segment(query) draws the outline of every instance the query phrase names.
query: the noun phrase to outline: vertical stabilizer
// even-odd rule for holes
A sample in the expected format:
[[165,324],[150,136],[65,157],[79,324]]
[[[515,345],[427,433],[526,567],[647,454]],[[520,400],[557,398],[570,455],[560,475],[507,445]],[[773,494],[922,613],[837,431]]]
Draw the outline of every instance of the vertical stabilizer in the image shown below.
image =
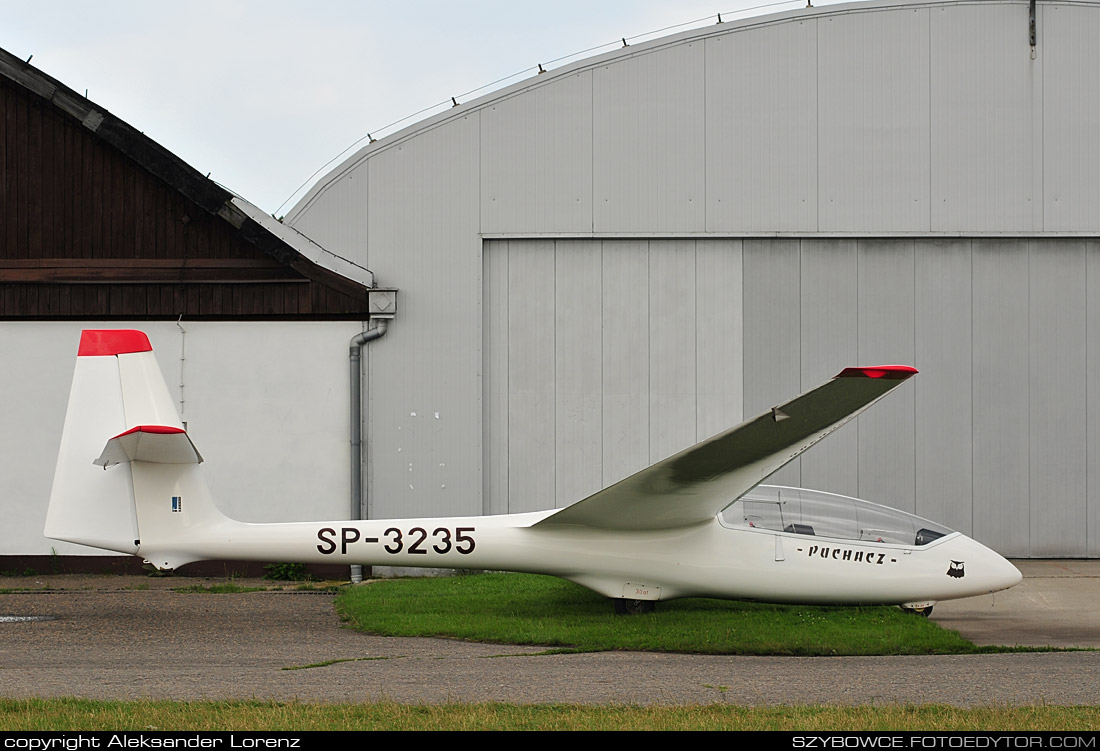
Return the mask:
[[150,360],[153,356],[148,337],[143,332],[124,330],[82,332],[44,532],[47,537],[128,553],[136,553],[138,532],[131,473],[127,471],[109,472],[91,462],[100,454],[107,439],[128,430],[119,362],[119,356],[146,355]]
[[210,496],[198,465],[203,460],[185,432],[145,333],[131,330],[96,330],[82,333],[44,534],[53,538],[125,553],[153,556],[158,567],[170,568],[195,559],[186,552],[195,528],[225,521]]

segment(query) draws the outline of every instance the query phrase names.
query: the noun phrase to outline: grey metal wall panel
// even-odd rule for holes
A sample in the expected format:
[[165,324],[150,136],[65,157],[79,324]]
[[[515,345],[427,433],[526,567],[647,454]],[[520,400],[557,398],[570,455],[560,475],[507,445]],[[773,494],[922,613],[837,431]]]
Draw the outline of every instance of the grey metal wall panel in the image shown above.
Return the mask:
[[[1088,538],[1085,554],[1091,557],[1100,557],[1100,440],[1096,440],[1100,433],[1100,337],[1096,336],[1100,329],[1100,241],[1089,239],[1086,243],[1086,352],[1087,358],[1086,387],[1087,434],[1090,438],[1087,449],[1087,522],[1086,526]],[[1082,551],[1076,551],[1074,555],[1080,555]]]
[[921,372],[914,380],[915,403],[916,513],[968,534],[973,534],[973,407],[972,402],[973,374],[971,242],[967,240],[942,240],[926,239],[918,243],[915,255],[915,319],[914,364]]
[[1086,340],[1086,273],[1084,241],[1031,241],[1030,246],[1030,400],[1030,513],[1031,525],[1030,556],[1064,556],[1087,548],[1086,480],[1087,412],[1087,388],[1081,374],[1086,373],[1086,348],[1080,345]]
[[700,441],[742,421],[744,397],[742,241],[738,240],[696,240],[696,309],[695,313],[697,397],[696,440]]
[[[858,244],[857,262],[858,270],[858,362],[862,364],[896,364],[913,365],[915,358],[914,242],[906,240],[885,240],[861,239]],[[858,419],[858,440],[859,496],[911,512],[915,511],[915,383],[911,379]]]
[[649,374],[650,411],[650,462],[659,461],[695,443],[696,429],[696,293],[695,242],[690,241],[651,241],[649,245],[650,273],[650,351]]
[[553,318],[555,331],[556,443],[554,452],[556,467],[556,506],[565,506],[582,499],[604,487],[602,461],[603,423],[603,342],[596,332],[602,321],[602,253],[599,241],[556,241],[554,251],[554,295]]
[[509,421],[509,365],[510,281],[509,271],[510,245],[506,240],[488,244],[483,254],[483,348],[484,366],[482,375],[483,395],[483,419],[485,447],[483,463],[483,514],[502,514],[508,512],[510,464],[508,455]]
[[931,8],[931,87],[932,231],[1000,231],[1041,230],[1041,172],[1036,173],[1033,159],[1036,124],[1031,115],[1039,79],[1035,70],[1040,61],[1030,61],[1027,44],[1028,4],[981,3],[973,5],[944,4]]
[[352,171],[332,183],[324,201],[315,210],[303,215],[294,228],[330,251],[369,269],[370,264],[368,243],[369,209],[369,180],[366,168]]
[[[848,365],[857,364],[857,256],[855,240],[821,240],[803,239],[801,243],[801,390],[812,388],[833,377]],[[853,422],[843,427],[803,456],[801,471],[804,486],[854,496],[858,495],[858,423]]]
[[1058,41],[1043,46],[1043,97],[1042,101],[1044,129],[1044,229],[1051,231],[1095,230],[1100,199],[1100,100],[1100,87],[1097,83],[1097,72],[1100,68],[1100,16],[1093,7],[1043,3],[1039,5],[1042,37]]
[[371,454],[370,497],[377,518],[481,513],[481,299],[469,291],[482,289],[481,242],[477,235],[479,118],[474,112],[443,129],[438,129],[385,151],[368,161],[371,265],[387,270],[378,277],[381,283],[401,288],[400,315],[386,336],[367,347]]
[[1028,349],[1029,309],[1028,250],[1026,241],[1004,240],[974,240],[972,246],[973,315],[973,395],[974,537],[1006,555],[1029,555],[1029,515],[1029,396]]
[[593,229],[598,232],[626,232],[653,231],[666,226],[676,226],[687,232],[705,230],[705,180],[707,155],[704,122],[704,45],[700,40],[602,65],[593,71],[593,128],[594,132]]
[[926,231],[930,230],[929,55],[928,8],[902,8],[891,11],[828,17],[818,21],[819,142],[820,228],[824,232],[860,226],[865,231]]
[[544,86],[538,86],[488,106],[483,110],[481,140],[481,231],[488,233],[521,232],[586,232],[592,229],[592,76],[591,71],[582,71]]
[[[800,244],[798,240],[747,240],[743,241],[744,347],[745,373],[744,377],[745,417],[751,418],[801,392],[801,345]],[[801,485],[801,458],[772,475],[768,482],[797,486]]]
[[1027,2],[992,0],[988,2],[874,3],[839,10],[821,9],[704,29],[611,53],[530,79],[412,127],[384,142],[370,145],[338,167],[291,212],[290,221],[340,249],[359,247],[362,233],[345,230],[363,214],[344,181],[365,163],[400,145],[461,124],[463,118],[482,115],[478,214],[484,232],[925,232],[1093,231],[1100,229],[1097,129],[1100,124],[1100,92],[1095,85],[1100,8],[1096,3],[1045,2],[1038,5],[1038,46],[1033,60],[1027,42]]
[[649,403],[650,343],[650,280],[649,249],[647,241],[604,241],[602,245],[602,322],[601,337],[603,345],[603,457],[604,485],[610,485],[650,464],[650,407]]
[[706,132],[707,154],[706,189],[707,231],[814,231],[818,230],[817,117],[817,48],[816,21],[798,20],[747,32],[713,37],[706,41]]
[[509,510],[513,512],[554,508],[557,500],[555,455],[557,398],[555,379],[555,257],[553,240],[509,244],[509,302],[508,367],[509,399],[508,428],[508,463],[523,470],[509,473]]

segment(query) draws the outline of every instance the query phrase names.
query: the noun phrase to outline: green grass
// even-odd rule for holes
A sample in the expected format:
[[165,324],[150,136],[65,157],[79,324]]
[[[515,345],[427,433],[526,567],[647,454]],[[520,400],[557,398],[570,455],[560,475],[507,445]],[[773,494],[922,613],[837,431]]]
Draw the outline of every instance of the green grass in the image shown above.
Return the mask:
[[305,565],[301,563],[284,563],[272,563],[264,566],[265,573],[264,578],[266,579],[280,581],[308,581],[312,579],[310,575],[306,570]]
[[748,708],[721,704],[681,707],[477,704],[403,705],[390,702],[355,704],[310,704],[249,701],[217,702],[101,701],[69,699],[0,700],[0,733],[31,730],[189,730],[257,731],[378,730],[786,730],[817,731],[840,730],[1012,730],[1094,731],[1100,729],[1100,707],[1039,707],[961,709],[943,706],[831,707],[774,707]]
[[287,666],[280,669],[282,670],[289,671],[309,669],[327,667],[336,664],[350,662],[373,661],[395,659],[387,656],[378,656],[376,657],[340,658],[315,663],[293,666]]
[[[286,586],[276,584],[265,586],[242,586],[230,581],[229,582],[207,585],[196,584],[172,589],[173,592],[189,594],[199,593],[214,594],[230,594],[254,592],[283,591],[288,591]],[[342,585],[336,584],[325,584],[303,583],[294,585],[291,591],[334,592],[340,591]],[[148,589],[148,585],[139,585],[131,589]]]
[[294,591],[336,592],[347,586],[345,583],[310,583],[308,582],[294,586]]
[[790,606],[706,599],[685,599],[658,603],[655,615],[615,616],[608,600],[577,585],[552,577],[521,574],[485,574],[473,576],[376,581],[366,586],[350,588],[337,598],[338,613],[354,628],[375,634],[411,636],[445,636],[477,641],[548,646],[564,651],[634,650],[716,654],[773,655],[851,655],[952,654],[998,651],[1002,648],[982,648],[920,616],[892,607],[850,607]]
[[176,588],[171,589],[174,592],[191,594],[196,593],[219,594],[231,594],[263,591],[267,591],[271,588],[262,586],[254,587],[246,587],[230,582],[215,584],[207,586],[199,584]]

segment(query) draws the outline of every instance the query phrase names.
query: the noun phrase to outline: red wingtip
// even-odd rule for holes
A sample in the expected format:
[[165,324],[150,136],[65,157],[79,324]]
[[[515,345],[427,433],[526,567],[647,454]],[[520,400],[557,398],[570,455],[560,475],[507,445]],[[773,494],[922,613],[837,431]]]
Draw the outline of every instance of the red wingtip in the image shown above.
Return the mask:
[[78,356],[105,356],[148,351],[152,350],[149,340],[145,333],[137,330],[83,330],[78,351]]
[[916,369],[908,366],[894,365],[866,367],[850,367],[843,370],[835,377],[839,378],[848,377],[881,378],[891,380],[904,380],[917,373]]

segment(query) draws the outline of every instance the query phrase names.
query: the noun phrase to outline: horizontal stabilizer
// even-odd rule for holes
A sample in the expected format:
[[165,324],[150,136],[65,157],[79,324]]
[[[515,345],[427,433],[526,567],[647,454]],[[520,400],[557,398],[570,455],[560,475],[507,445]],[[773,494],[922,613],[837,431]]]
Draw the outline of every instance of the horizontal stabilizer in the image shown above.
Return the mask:
[[166,464],[183,464],[202,463],[202,458],[185,431],[174,426],[152,425],[141,425],[133,428],[112,438],[108,441],[101,454],[93,463],[106,468],[113,465],[131,461],[142,461]]

